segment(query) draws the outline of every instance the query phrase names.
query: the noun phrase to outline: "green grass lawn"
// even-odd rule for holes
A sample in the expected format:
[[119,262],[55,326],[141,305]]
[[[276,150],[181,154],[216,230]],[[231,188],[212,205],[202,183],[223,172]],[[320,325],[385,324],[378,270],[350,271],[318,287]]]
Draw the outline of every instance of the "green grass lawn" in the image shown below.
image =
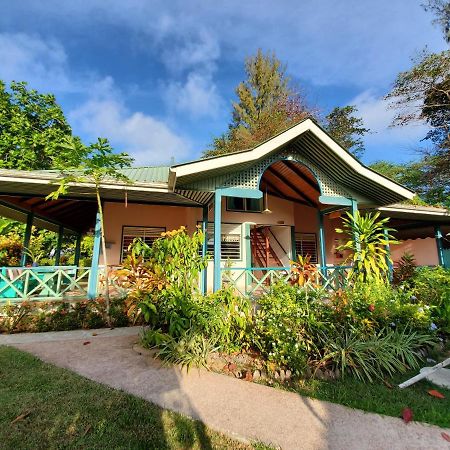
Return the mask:
[[[203,449],[234,449],[269,448],[258,444],[250,445],[237,442],[219,433],[209,430],[201,423],[175,413],[164,410],[146,401],[88,380],[69,371],[44,363],[28,354],[9,347],[0,347],[0,447],[7,449],[66,449],[80,448],[85,449]],[[28,417],[11,424],[16,417],[29,411]]]
[[[330,381],[309,380],[294,384],[294,390],[302,395],[332,402],[367,411],[396,417],[400,417],[404,407],[412,408],[414,415],[414,420],[437,425],[443,427],[450,427],[450,390],[439,387],[427,381],[420,381],[410,387],[400,390],[397,385],[417,374],[417,372],[409,372],[400,376],[387,380],[393,387],[392,390],[380,381],[372,383],[358,381],[350,377],[343,380]],[[427,391],[434,388],[446,396],[444,400],[430,396]]]

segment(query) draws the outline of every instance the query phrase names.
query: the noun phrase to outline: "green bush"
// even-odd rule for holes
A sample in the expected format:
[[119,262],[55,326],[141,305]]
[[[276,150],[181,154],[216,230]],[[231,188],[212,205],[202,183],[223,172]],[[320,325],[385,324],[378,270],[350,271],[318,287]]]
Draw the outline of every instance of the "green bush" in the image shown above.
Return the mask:
[[171,364],[178,364],[184,366],[188,369],[192,366],[201,367],[199,366],[207,367],[207,360],[209,355],[218,349],[215,345],[215,341],[211,338],[207,338],[196,329],[190,329],[177,338],[168,336],[159,343],[158,348],[158,356],[163,360]]
[[[107,326],[105,306],[103,300],[93,300],[72,303],[64,302],[33,302],[11,303],[0,306],[0,331],[5,332],[31,332],[64,331],[78,329],[84,329],[101,328]],[[117,298],[111,301],[111,325],[115,327],[127,326],[131,324],[127,314],[127,305],[124,299]]]
[[320,332],[326,333],[333,324],[325,319],[331,315],[331,311],[319,300],[306,294],[305,290],[299,287],[280,284],[273,289],[271,294],[261,297],[258,301],[258,309],[256,314],[253,335],[254,344],[266,359],[282,366],[287,367],[297,373],[301,373],[306,369],[308,361],[313,355],[317,355],[319,351],[316,347],[315,336]]
[[343,377],[348,373],[361,380],[367,380],[371,382],[375,379],[382,379],[384,374],[404,373],[409,369],[417,369],[422,358],[420,351],[424,346],[431,345],[435,342],[429,335],[416,332],[406,328],[402,330],[394,330],[386,328],[366,336],[362,335],[355,330],[342,327],[337,334],[331,336],[327,335],[323,336],[322,350],[323,354],[319,367],[330,365],[333,370],[339,369]]
[[412,292],[417,299],[417,301],[422,303],[431,307],[433,320],[438,327],[448,334],[450,334],[450,269],[446,269],[440,266],[436,267],[425,267],[417,268],[414,275],[410,281]]

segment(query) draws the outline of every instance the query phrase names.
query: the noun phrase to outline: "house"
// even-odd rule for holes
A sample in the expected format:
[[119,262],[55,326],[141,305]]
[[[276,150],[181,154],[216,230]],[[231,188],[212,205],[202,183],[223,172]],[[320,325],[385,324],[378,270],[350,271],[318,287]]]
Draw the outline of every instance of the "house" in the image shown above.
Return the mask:
[[[450,265],[450,250],[446,236],[450,231],[450,214],[446,209],[410,206],[402,202],[414,198],[413,192],[366,167],[340,146],[311,119],[307,119],[250,150],[164,167],[145,167],[124,169],[132,184],[114,181],[104,183],[101,187],[104,211],[108,264],[119,267],[128,252],[129,245],[137,236],[149,244],[164,231],[186,226],[190,233],[199,225],[208,235],[202,251],[211,253],[212,259],[201,280],[203,291],[217,290],[224,282],[232,285],[245,295],[255,294],[273,281],[287,276],[291,260],[299,254],[311,256],[311,262],[319,265],[325,284],[343,276],[345,256],[336,250],[342,237],[335,232],[345,211],[378,210],[382,216],[391,218],[390,226],[395,227],[402,243],[390,249],[395,262],[406,251],[414,254],[419,265]],[[46,293],[48,298],[59,298],[75,291],[93,298],[97,293],[99,266],[101,266],[99,222],[93,187],[85,183],[78,183],[72,186],[67,196],[48,202],[44,197],[52,191],[59,174],[55,171],[28,171],[0,170],[0,215],[27,222],[26,240],[30,238],[31,224],[59,232],[60,242],[63,234],[71,233],[77,236],[77,254],[79,258],[80,235],[94,230],[94,256],[91,268],[78,269],[78,258],[71,269],[59,266],[59,248],[55,257],[55,268],[21,268],[11,275],[2,270],[0,277],[6,287],[0,286],[0,299],[7,288],[17,297],[42,296]],[[34,281],[34,287],[25,292],[29,280]]]

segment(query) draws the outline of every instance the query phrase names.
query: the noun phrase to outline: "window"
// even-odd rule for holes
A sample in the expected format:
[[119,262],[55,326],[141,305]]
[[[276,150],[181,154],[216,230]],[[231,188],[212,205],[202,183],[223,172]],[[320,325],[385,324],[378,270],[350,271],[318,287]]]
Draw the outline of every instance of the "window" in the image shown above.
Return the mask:
[[263,203],[262,198],[260,199],[247,198],[235,197],[226,197],[227,207],[227,211],[244,212],[261,212],[263,208],[262,209]]
[[[221,259],[224,260],[230,259],[231,260],[241,260],[241,224],[222,223],[221,228]],[[214,224],[209,221],[207,231],[208,235],[207,246],[207,253],[213,257],[214,253]]]
[[157,238],[161,237],[161,233],[166,231],[166,227],[149,227],[127,226],[123,226],[122,237],[121,260],[123,261],[129,253],[128,248],[135,238],[140,238],[144,242],[150,246]]
[[295,236],[296,254],[304,257],[308,255],[311,257],[310,262],[314,264],[318,263],[317,245],[316,234],[314,233],[300,233],[296,232]]

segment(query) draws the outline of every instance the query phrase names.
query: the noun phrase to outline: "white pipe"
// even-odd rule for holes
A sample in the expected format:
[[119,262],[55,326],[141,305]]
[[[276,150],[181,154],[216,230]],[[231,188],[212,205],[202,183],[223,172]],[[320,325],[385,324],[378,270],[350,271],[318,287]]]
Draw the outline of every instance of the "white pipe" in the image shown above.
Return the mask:
[[434,366],[429,368],[429,370],[424,371],[404,382],[400,384],[399,383],[399,388],[402,389],[408,387],[413,384],[422,379],[427,377],[430,374],[450,364],[450,358],[448,358],[440,363],[439,363]]

